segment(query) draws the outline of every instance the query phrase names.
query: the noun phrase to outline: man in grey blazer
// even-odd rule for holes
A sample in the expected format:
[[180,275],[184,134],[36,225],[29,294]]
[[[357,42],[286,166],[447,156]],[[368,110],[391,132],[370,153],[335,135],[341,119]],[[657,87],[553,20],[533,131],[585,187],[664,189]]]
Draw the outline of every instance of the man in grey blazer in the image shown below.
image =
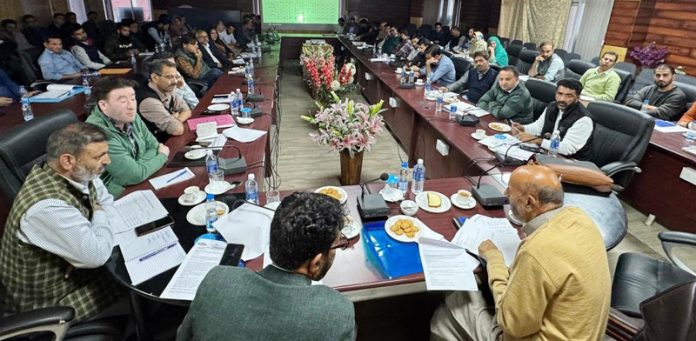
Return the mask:
[[270,254],[273,263],[258,273],[245,268],[219,266],[210,271],[199,287],[188,313],[179,329],[177,340],[345,340],[355,340],[355,316],[353,304],[334,289],[321,285],[311,285],[312,280],[317,281],[323,278],[332,265],[337,248],[344,248],[349,244],[340,232],[343,226],[343,215],[340,202],[323,194],[297,192],[284,199],[276,211],[271,225]]

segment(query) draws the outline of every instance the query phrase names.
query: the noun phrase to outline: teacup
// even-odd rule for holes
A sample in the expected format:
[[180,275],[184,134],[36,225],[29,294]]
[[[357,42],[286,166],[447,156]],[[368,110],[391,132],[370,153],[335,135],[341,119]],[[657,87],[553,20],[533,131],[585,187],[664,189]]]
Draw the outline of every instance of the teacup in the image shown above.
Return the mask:
[[481,139],[481,138],[485,137],[486,133],[484,129],[477,129],[474,135],[476,138]]
[[188,186],[184,191],[183,198],[182,200],[187,203],[194,202],[198,196],[201,189],[197,186]]
[[424,83],[422,79],[417,79],[419,80],[416,80],[415,84],[418,85],[423,85],[423,83]]
[[466,190],[459,190],[457,193],[457,199],[459,203],[465,204],[469,202],[472,198],[472,193]]
[[399,73],[403,72],[403,69],[402,68],[398,68],[397,67],[396,72]]
[[401,212],[405,215],[409,216],[413,216],[417,213],[418,209],[418,206],[416,202],[412,200],[405,200],[400,203]]

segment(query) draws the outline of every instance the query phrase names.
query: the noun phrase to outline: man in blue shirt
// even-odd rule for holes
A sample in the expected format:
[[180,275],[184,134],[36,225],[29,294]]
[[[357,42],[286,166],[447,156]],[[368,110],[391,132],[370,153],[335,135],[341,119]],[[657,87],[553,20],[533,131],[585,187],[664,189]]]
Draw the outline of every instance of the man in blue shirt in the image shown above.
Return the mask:
[[442,54],[440,47],[436,45],[433,45],[429,52],[426,52],[425,72],[426,76],[430,78],[431,82],[438,82],[440,85],[447,86],[456,81],[456,74],[454,65],[450,58]]
[[64,50],[61,37],[56,35],[51,35],[45,39],[44,45],[45,49],[38,60],[44,80],[56,80],[56,81],[72,79],[81,77],[81,70],[86,68],[79,63],[71,53]]
[[0,107],[8,106],[15,101],[17,101],[20,99],[20,95],[19,86],[13,81],[9,77],[4,70],[0,69]]

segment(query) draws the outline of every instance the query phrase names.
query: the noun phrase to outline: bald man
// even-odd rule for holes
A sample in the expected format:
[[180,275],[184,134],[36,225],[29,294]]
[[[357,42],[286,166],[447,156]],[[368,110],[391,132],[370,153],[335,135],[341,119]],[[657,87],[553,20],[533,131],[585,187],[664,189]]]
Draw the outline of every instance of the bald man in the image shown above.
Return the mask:
[[514,340],[519,339],[550,340],[603,340],[608,317],[611,292],[611,282],[608,263],[603,241],[598,229],[589,216],[579,208],[563,207],[563,190],[556,174],[548,168],[541,166],[523,166],[513,171],[506,193],[514,213],[523,223],[524,236],[510,270],[505,266],[503,255],[492,241],[486,239],[479,247],[479,254],[486,259],[488,280],[495,304],[488,303],[480,292],[453,292],[446,297],[445,301],[435,312],[431,322],[431,340]]

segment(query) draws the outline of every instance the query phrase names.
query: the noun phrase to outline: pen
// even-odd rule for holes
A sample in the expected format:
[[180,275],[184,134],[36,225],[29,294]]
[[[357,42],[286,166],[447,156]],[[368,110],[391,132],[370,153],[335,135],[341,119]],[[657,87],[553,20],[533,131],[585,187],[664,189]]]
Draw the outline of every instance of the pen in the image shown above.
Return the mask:
[[187,169],[185,169],[173,177],[167,180],[166,183],[169,183],[174,180],[178,178],[187,173]]
[[161,253],[167,250],[172,248],[178,244],[179,243],[173,243],[163,248],[152,252],[144,256],[139,259],[140,262],[144,261]]

